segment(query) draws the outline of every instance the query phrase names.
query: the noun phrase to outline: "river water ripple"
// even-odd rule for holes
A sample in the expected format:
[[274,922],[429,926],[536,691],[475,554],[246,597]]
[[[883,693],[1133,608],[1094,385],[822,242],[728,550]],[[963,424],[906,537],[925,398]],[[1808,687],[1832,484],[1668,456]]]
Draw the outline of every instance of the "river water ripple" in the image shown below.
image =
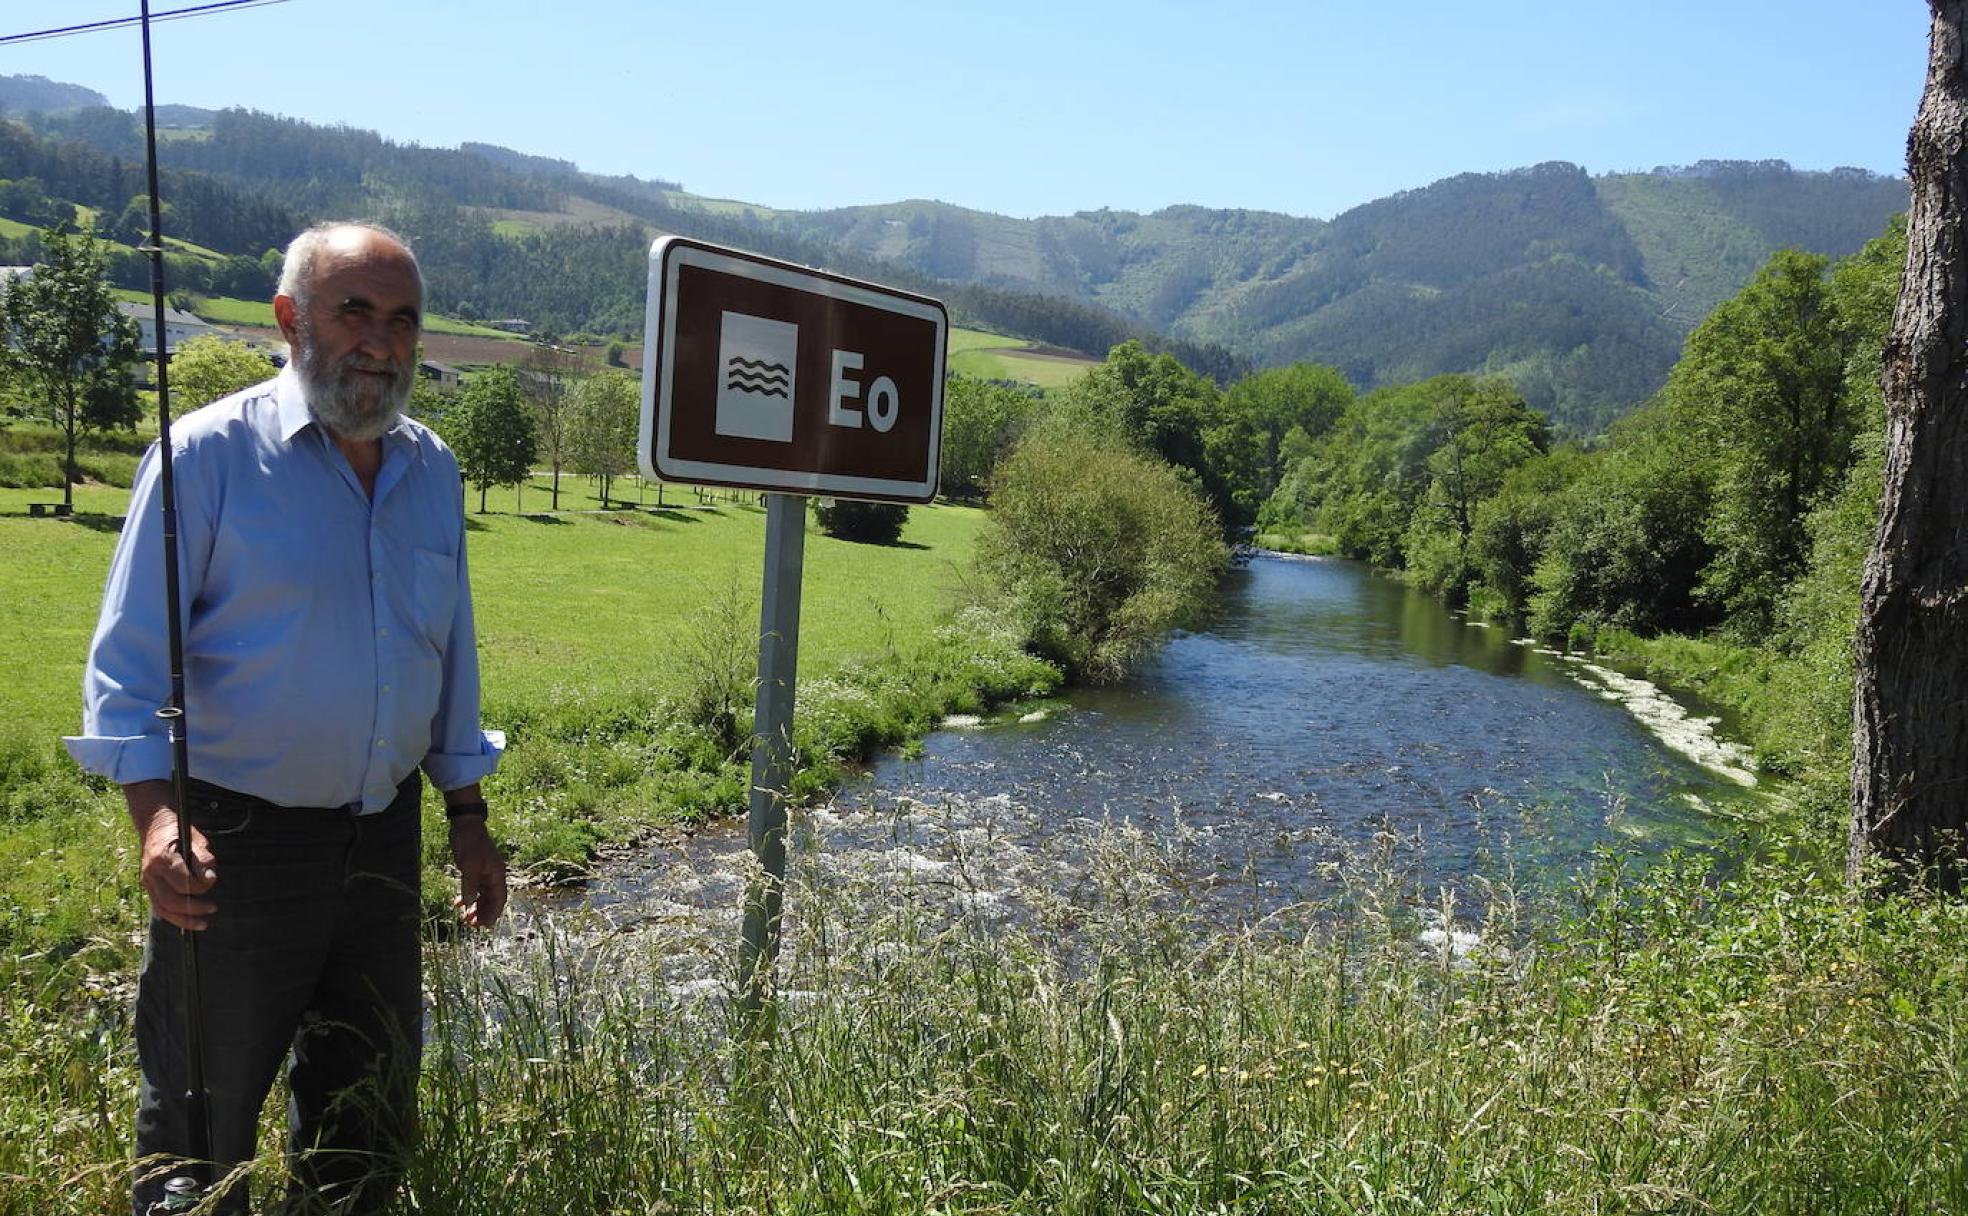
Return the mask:
[[[793,854],[804,883],[833,882],[875,892],[904,882],[974,916],[1014,916],[1037,891],[1071,898],[1119,838],[1187,900],[1204,891],[1226,921],[1246,923],[1296,901],[1329,897],[1341,865],[1375,852],[1423,891],[1492,879],[1549,890],[1607,845],[1646,852],[1712,844],[1760,815],[1763,802],[1741,749],[1714,734],[1702,709],[1611,669],[1562,656],[1447,612],[1437,601],[1343,561],[1260,556],[1231,575],[1220,613],[1207,629],[1176,637],[1138,677],[1121,687],[1082,690],[1039,711],[1025,706],[989,721],[955,720],[911,757],[886,756],[828,805],[796,814]],[[659,930],[685,944],[677,960],[728,958],[749,859],[739,822],[616,860],[587,889],[532,901],[520,920],[583,907],[620,931]]]

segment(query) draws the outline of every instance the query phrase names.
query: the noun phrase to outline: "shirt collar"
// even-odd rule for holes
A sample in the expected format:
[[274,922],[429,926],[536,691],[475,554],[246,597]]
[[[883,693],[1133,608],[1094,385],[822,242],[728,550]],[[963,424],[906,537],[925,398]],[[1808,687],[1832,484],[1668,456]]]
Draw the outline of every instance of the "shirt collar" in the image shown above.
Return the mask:
[[[316,423],[297,369],[291,361],[280,372],[276,380],[276,396],[279,436],[283,442],[290,442],[306,428]],[[414,430],[405,417],[400,417],[383,437],[386,443],[403,448],[413,454],[421,454]],[[329,437],[325,428],[317,427],[324,439]]]

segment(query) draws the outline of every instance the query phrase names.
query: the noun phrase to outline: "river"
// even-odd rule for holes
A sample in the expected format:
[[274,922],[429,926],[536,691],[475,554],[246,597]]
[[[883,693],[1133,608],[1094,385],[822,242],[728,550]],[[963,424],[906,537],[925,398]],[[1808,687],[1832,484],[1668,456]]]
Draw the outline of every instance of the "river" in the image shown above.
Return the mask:
[[[830,803],[795,817],[795,863],[812,874],[934,886],[973,909],[1014,910],[1036,890],[1082,884],[1116,840],[1190,891],[1206,891],[1223,917],[1247,920],[1290,902],[1329,895],[1343,865],[1371,860],[1419,891],[1480,889],[1487,881],[1552,891],[1604,847],[1641,852],[1712,844],[1758,818],[1769,795],[1755,788],[1744,752],[1716,735],[1703,710],[1614,670],[1573,659],[1448,612],[1439,602],[1350,562],[1261,555],[1230,574],[1219,612],[1207,628],[1175,637],[1132,681],[986,719],[954,719],[908,754],[883,757]],[[612,863],[588,889],[546,900],[540,912],[581,904],[618,928],[689,924],[728,942],[746,862],[742,824],[726,824]]]

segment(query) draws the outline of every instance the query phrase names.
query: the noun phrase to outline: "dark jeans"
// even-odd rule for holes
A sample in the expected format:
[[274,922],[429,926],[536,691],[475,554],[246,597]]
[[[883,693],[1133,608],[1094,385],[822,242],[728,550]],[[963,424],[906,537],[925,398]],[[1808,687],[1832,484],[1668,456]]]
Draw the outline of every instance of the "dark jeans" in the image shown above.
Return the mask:
[[[259,1113],[283,1057],[288,1060],[290,1210],[374,1211],[389,1201],[414,1135],[416,1082],[421,1049],[419,778],[413,773],[385,812],[361,817],[340,808],[284,808],[199,783],[191,787],[191,820],[209,839],[219,877],[211,893],[218,910],[196,940],[205,1072],[216,1174],[254,1155]],[[153,917],[138,995],[136,1029],[142,1078],[136,1141],[138,1158],[189,1151],[182,933]],[[163,1188],[159,1170],[139,1165],[133,1210],[143,1216]],[[234,1186],[222,1211],[246,1212],[246,1187]]]

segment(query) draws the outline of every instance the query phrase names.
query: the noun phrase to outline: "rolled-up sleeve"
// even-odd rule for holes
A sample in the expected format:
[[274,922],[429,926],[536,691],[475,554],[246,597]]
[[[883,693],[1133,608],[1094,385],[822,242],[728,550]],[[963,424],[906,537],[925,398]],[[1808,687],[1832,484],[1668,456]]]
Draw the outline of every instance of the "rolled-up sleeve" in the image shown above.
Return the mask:
[[450,790],[477,783],[495,770],[505,747],[505,734],[481,728],[479,664],[462,514],[460,515],[457,551],[457,602],[444,652],[441,692],[431,726],[431,749],[422,762],[422,768],[438,790]]
[[[170,778],[172,766],[171,744],[165,727],[155,714],[169,700],[170,686],[159,450],[154,443],[140,464],[133,483],[128,515],[110,564],[100,615],[84,672],[82,731],[62,740],[71,756],[86,770],[121,784]],[[187,622],[195,589],[186,571],[203,565],[197,555],[207,548],[206,532],[180,509],[178,557],[181,587],[181,622]]]

